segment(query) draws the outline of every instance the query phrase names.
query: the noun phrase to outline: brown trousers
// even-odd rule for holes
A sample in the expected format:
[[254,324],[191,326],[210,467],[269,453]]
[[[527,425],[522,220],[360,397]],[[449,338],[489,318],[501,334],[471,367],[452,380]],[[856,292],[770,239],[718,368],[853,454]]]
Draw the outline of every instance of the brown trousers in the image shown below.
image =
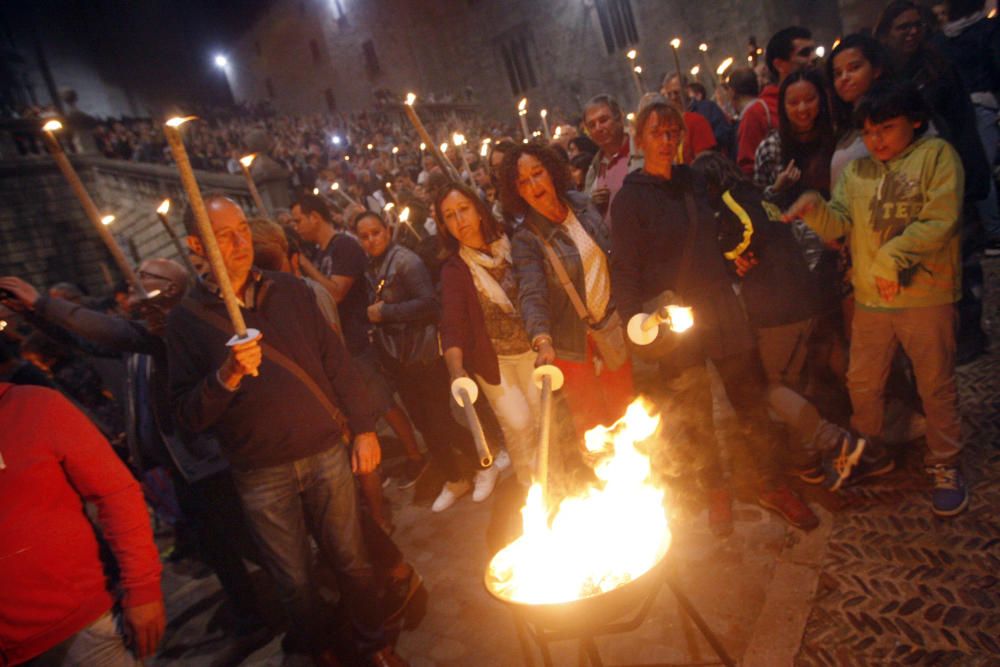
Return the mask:
[[953,303],[930,307],[890,309],[879,311],[858,307],[854,314],[847,381],[853,409],[852,427],[863,436],[881,433],[884,416],[884,389],[896,348],[901,344],[913,366],[918,392],[923,403],[926,418],[928,451],[924,460],[928,465],[953,463],[962,448],[955,371],[955,333],[956,315]]

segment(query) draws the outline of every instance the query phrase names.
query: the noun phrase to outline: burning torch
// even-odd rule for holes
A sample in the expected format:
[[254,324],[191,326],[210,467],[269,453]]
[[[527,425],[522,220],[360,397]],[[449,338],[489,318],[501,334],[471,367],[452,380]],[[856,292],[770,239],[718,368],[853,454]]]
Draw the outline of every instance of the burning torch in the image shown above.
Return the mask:
[[638,313],[629,320],[627,331],[630,340],[637,345],[648,345],[658,338],[660,325],[666,325],[669,330],[675,333],[683,333],[692,328],[694,324],[693,312],[691,307],[672,304],[668,304],[657,308],[652,314]]
[[173,117],[165,123],[164,132],[179,172],[181,181],[193,211],[199,232],[212,272],[219,287],[230,319],[236,334],[227,342],[227,346],[232,347],[258,338],[260,334],[259,330],[247,328],[218,244],[187,153],[180,132],[180,127],[195,117]]

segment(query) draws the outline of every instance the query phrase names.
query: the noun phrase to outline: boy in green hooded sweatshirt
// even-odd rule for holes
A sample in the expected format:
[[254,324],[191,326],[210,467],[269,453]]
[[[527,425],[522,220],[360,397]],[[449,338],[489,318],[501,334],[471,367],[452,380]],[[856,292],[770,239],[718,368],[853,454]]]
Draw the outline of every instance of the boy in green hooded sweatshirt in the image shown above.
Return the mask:
[[960,220],[964,176],[958,153],[944,140],[925,136],[928,115],[920,92],[910,83],[887,82],[874,85],[854,113],[870,155],[850,163],[836,184],[830,203],[814,192],[804,193],[784,215],[786,222],[800,217],[826,241],[847,235],[853,263],[853,282],[856,300],[847,381],[853,408],[851,426],[861,436],[854,442],[845,442],[827,465],[826,486],[836,491],[848,480],[884,474],[894,469],[894,461],[874,437],[881,432],[884,413],[884,389],[893,357],[900,344],[911,360],[926,415],[928,451],[924,462],[934,482],[933,511],[940,516],[956,516],[969,504],[967,489],[958,464],[961,442],[955,374],[955,303],[960,299]]

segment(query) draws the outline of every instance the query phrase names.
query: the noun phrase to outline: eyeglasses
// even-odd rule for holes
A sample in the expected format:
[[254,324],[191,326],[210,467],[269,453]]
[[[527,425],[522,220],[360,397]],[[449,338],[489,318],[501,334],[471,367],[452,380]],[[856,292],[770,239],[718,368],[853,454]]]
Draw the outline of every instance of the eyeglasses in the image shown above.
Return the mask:
[[807,46],[802,48],[795,54],[800,57],[805,58],[809,57],[814,54],[816,50],[816,46]]

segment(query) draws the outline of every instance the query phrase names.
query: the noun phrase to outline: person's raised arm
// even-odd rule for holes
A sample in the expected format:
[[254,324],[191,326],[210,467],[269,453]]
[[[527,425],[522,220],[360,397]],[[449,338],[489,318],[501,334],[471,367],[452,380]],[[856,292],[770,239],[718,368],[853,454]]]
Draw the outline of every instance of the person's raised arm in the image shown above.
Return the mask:
[[548,284],[545,268],[546,257],[540,241],[536,235],[527,229],[521,229],[514,236],[512,242],[512,263],[517,277],[519,308],[530,341],[539,354],[535,365],[551,363],[555,360],[555,353],[552,344]]

